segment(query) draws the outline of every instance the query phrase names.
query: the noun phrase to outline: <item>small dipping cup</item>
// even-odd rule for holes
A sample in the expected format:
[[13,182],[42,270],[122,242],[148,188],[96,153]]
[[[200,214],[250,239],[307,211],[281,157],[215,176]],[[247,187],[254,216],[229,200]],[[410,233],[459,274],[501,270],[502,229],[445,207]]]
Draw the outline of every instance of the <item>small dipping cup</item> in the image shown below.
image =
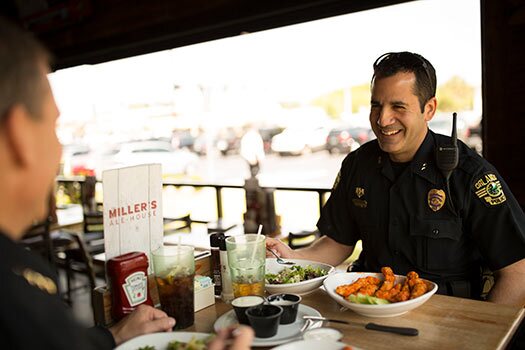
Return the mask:
[[269,338],[275,336],[277,333],[281,316],[283,312],[282,306],[273,305],[269,304],[263,304],[261,305],[248,308],[245,312],[249,320],[251,326],[254,330],[257,338]]
[[295,322],[297,316],[298,310],[299,305],[302,299],[301,295],[293,294],[289,294],[286,293],[282,294],[275,294],[271,295],[267,298],[268,302],[272,305],[277,305],[283,307],[283,313],[280,320],[280,324],[290,324]]
[[248,318],[245,312],[249,308],[254,306],[263,305],[264,301],[263,297],[257,296],[242,296],[236,298],[232,300],[231,304],[233,308],[238,320],[240,324],[250,325]]

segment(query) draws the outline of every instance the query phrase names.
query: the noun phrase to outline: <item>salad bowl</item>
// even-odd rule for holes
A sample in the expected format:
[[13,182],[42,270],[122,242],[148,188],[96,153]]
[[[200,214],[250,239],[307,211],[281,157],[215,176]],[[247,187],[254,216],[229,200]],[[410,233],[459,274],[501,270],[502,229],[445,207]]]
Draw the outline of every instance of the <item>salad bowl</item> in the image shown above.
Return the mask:
[[295,263],[293,266],[287,266],[278,263],[275,258],[266,258],[266,277],[265,286],[266,290],[269,294],[290,293],[302,295],[309,293],[321,286],[326,278],[336,270],[333,266],[326,264],[309,260],[297,259],[285,259]]

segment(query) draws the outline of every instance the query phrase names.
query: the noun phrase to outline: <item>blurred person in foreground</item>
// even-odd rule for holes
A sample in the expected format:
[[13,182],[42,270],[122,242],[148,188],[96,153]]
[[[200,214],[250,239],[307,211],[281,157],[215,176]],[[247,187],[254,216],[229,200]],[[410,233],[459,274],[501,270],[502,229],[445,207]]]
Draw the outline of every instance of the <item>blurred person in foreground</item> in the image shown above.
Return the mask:
[[510,190],[494,167],[458,139],[459,163],[450,176],[448,189],[445,177],[436,164],[436,148],[453,143],[450,137],[437,134],[428,129],[427,123],[433,118],[437,108],[435,71],[429,61],[416,53],[398,52],[381,55],[373,65],[374,73],[371,82],[371,100],[370,123],[377,139],[363,145],[344,159],[329,199],[322,209],[317,226],[323,236],[314,244],[304,249],[293,251],[280,241],[268,238],[266,245],[285,258],[304,258],[336,265],[340,264],[351,255],[357,242],[361,239],[363,248],[357,263],[358,271],[380,272],[381,267],[390,266],[396,274],[404,275],[413,269],[422,277],[436,282],[439,286],[438,293],[462,297],[479,299],[482,291],[482,268],[488,267],[494,273],[495,283],[488,296],[488,301],[504,304],[525,306],[525,215]]
[[[49,70],[49,54],[32,36],[0,17],[0,277],[2,284],[0,291],[0,349],[110,349],[129,339],[142,334],[171,330],[176,321],[160,310],[144,305],[139,306],[137,310],[109,329],[98,327],[88,329],[79,325],[58,295],[56,275],[43,259],[15,244],[35,220],[39,221],[47,216],[49,194],[54,187],[55,175],[59,165],[61,146],[54,131],[59,113],[47,77]],[[212,349],[222,349],[234,338],[232,349],[248,349],[253,337],[253,331],[248,327],[220,331],[214,341],[208,346]]]

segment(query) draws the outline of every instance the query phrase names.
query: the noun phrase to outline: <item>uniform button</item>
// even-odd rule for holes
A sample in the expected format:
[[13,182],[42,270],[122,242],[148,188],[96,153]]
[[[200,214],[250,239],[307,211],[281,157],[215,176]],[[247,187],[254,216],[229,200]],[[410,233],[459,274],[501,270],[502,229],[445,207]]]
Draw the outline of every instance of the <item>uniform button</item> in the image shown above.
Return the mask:
[[399,251],[397,250],[395,250],[394,253],[395,255],[399,255]]
[[432,232],[434,235],[439,235],[439,229],[433,229]]
[[398,225],[398,220],[396,219],[393,220],[393,225],[396,226]]

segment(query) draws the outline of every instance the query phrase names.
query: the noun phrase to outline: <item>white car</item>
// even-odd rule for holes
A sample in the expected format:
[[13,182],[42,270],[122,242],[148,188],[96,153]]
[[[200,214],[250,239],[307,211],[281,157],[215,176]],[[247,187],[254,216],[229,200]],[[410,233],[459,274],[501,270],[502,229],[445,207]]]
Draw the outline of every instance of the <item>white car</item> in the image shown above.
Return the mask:
[[318,126],[320,127],[313,127],[306,126],[302,127],[287,128],[281,133],[276,135],[272,138],[271,147],[272,151],[277,153],[280,155],[289,154],[298,155],[324,149],[329,131],[326,127]]
[[153,140],[149,141],[138,141],[123,143],[114,147],[94,152],[87,157],[77,160],[77,165],[83,162],[83,168],[88,169],[93,169],[97,177],[100,179],[104,170],[136,165],[143,164],[160,163],[162,167],[162,173],[164,177],[193,174],[196,169],[198,158],[195,154],[185,149],[181,149],[173,150],[170,142],[158,140]]
[[169,176],[185,174],[190,174],[194,172],[199,157],[187,150],[173,150],[169,142],[154,140],[152,141],[138,141],[121,144],[119,151],[113,157],[114,162],[116,167],[128,166],[151,163],[160,163],[162,166],[162,172],[163,176]]

